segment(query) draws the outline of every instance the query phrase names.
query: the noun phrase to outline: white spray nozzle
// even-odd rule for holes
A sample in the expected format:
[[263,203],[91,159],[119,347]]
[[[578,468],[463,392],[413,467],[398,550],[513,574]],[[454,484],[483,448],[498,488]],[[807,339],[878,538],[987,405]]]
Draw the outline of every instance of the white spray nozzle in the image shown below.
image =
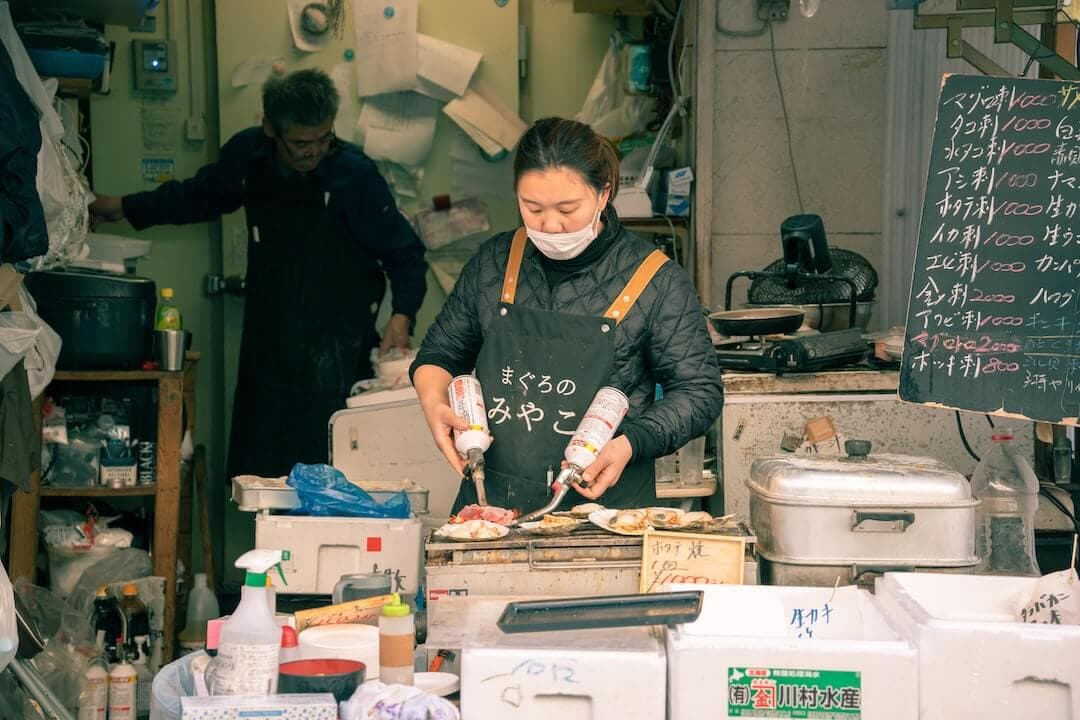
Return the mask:
[[245,585],[256,587],[266,587],[265,575],[276,566],[283,582],[286,582],[280,563],[291,558],[289,551],[272,549],[254,549],[243,554],[235,561],[235,566],[246,571]]

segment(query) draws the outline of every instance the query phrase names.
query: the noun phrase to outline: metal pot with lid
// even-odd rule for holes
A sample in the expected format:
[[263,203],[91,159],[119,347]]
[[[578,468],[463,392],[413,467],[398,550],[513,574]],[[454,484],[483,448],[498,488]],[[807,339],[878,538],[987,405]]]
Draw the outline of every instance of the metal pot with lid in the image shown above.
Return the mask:
[[777,584],[833,585],[839,576],[840,584],[852,584],[871,574],[892,570],[940,570],[967,571],[975,567],[975,500],[965,477],[935,459],[872,453],[870,441],[848,440],[845,444],[846,456],[782,455],[755,459],[749,480],[751,524],[758,538],[758,553],[762,560],[762,582]]

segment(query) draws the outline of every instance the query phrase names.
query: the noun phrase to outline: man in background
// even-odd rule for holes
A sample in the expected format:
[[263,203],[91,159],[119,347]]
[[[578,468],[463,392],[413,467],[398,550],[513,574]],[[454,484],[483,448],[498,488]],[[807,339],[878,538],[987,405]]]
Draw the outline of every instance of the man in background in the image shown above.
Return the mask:
[[[95,222],[127,220],[138,230],[155,225],[206,222],[244,207],[248,230],[248,252],[243,326],[227,474],[286,475],[295,463],[327,462],[327,419],[342,406],[354,381],[372,376],[371,349],[407,348],[412,325],[426,292],[424,249],[373,163],[355,146],[337,139],[332,130],[340,99],[331,79],[321,70],[301,70],[282,77],[273,75],[263,87],[263,126],[241,130],[226,142],[217,161],[200,169],[192,179],[167,182],[155,190],[118,197],[98,195],[90,210]],[[374,324],[389,279],[393,312],[380,340]]]

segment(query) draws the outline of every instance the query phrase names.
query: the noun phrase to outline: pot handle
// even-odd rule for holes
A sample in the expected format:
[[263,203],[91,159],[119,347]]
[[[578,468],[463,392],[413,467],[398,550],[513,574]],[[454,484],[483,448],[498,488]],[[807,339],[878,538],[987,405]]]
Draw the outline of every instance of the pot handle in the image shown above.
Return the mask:
[[[851,528],[852,532],[879,532],[902,533],[915,523],[915,512],[906,511],[864,510],[854,509]],[[874,523],[868,526],[863,523]]]

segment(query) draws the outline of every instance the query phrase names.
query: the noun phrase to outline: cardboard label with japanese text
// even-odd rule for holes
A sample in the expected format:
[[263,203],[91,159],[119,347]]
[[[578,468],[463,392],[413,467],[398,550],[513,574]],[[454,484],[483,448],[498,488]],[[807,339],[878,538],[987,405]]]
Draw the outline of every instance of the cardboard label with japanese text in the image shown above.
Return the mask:
[[711,585],[743,583],[745,555],[745,537],[674,532],[648,531],[643,538],[640,592],[665,592],[671,584]]

